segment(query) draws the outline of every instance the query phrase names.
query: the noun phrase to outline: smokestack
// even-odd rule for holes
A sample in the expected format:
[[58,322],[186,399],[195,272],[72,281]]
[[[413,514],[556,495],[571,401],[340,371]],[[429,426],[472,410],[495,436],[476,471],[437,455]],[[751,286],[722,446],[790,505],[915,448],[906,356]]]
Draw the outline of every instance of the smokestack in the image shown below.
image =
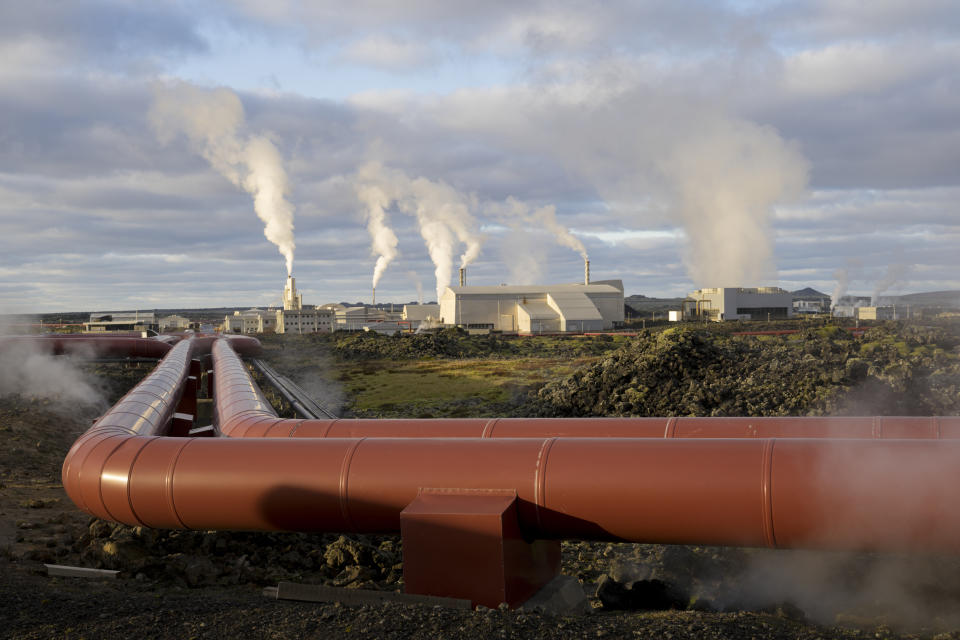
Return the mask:
[[460,268],[459,271],[459,285],[460,287],[464,287],[466,286],[465,279],[465,268]]
[[585,275],[584,284],[589,286],[590,282],[590,263],[589,259],[585,259]]
[[375,295],[376,289],[377,288],[373,287],[372,294],[372,306],[375,306],[376,302],[375,301]]

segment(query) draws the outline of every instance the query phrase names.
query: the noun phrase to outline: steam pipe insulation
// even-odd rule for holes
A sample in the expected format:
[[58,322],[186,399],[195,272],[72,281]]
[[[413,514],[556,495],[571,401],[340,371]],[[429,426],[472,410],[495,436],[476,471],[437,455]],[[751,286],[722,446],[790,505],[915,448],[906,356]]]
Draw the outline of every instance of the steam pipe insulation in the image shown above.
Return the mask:
[[446,438],[573,437],[714,438],[842,438],[865,439],[960,439],[960,416],[936,417],[778,417],[752,418],[730,417],[582,418],[494,418],[430,419],[289,419],[279,418],[251,378],[242,362],[226,343],[217,340],[212,349],[215,377],[215,398],[214,421],[224,435],[235,437],[442,437]]
[[116,357],[123,356],[135,358],[163,358],[172,346],[164,341],[148,338],[125,336],[105,336],[44,334],[46,335],[10,336],[0,338],[0,351],[18,347],[50,355],[74,355],[94,357]]
[[599,438],[427,439],[354,438],[304,439],[161,438],[130,435],[75,462],[68,456],[68,491],[81,507],[94,515],[134,525],[164,528],[384,533],[399,531],[401,511],[425,488],[507,489],[517,491],[519,525],[528,538],[583,539],[656,543],[902,551],[960,552],[960,511],[955,508],[960,490],[960,441],[906,440],[640,439]]
[[113,514],[103,508],[103,496],[117,486],[117,479],[104,470],[106,461],[133,454],[144,446],[157,440],[168,431],[187,378],[194,345],[189,339],[176,344],[149,374],[94,423],[72,446],[65,459],[62,470],[62,483],[68,495],[79,508],[101,518],[116,520]]
[[529,538],[573,538],[645,542],[850,549],[960,552],[960,510],[954,509],[960,488],[960,442],[939,440],[558,438],[163,438],[187,374],[193,344],[179,343],[153,372],[80,438],[64,462],[64,486],[76,505],[95,516],[125,523],[167,528],[382,532],[398,531],[400,514],[422,488],[507,489],[518,493],[520,526]]

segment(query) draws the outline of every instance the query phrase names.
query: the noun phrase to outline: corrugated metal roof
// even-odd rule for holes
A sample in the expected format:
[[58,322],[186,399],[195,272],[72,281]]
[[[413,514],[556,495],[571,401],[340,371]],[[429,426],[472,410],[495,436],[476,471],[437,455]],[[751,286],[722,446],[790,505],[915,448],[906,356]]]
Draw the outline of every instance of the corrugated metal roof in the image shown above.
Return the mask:
[[532,319],[542,320],[543,319],[557,319],[559,316],[556,311],[549,306],[546,302],[540,301],[529,301],[525,304],[520,304],[518,308],[520,309]]
[[587,285],[580,283],[572,284],[544,285],[511,285],[489,286],[467,286],[463,287],[455,286],[448,287],[456,294],[505,295],[528,295],[547,294],[555,292],[602,293],[622,294],[621,290],[609,284],[593,284]]
[[572,292],[553,292],[549,294],[549,297],[559,309],[566,321],[590,320],[603,320],[602,316],[593,302],[584,294],[584,293]]

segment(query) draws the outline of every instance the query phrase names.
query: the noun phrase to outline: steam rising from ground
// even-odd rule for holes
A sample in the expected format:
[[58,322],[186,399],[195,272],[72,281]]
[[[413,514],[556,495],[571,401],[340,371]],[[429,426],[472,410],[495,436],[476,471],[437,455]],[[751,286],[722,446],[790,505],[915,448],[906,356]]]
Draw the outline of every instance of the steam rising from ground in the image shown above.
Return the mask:
[[90,384],[89,378],[76,366],[93,356],[92,352],[78,352],[76,348],[70,356],[51,356],[27,342],[5,342],[3,337],[11,335],[13,327],[8,327],[0,318],[0,397],[18,395],[52,401],[55,409],[64,411],[75,409],[77,405],[106,408],[106,401],[98,388]]
[[[665,87],[637,84],[628,68],[608,68],[604,74],[593,68],[558,69],[559,79],[548,86],[533,86],[494,91],[460,91],[445,102],[419,103],[405,110],[422,109],[431,120],[473,134],[478,130],[523,154],[535,150],[562,164],[564,169],[587,183],[608,206],[609,215],[620,217],[626,229],[642,229],[669,224],[682,224],[687,241],[683,256],[689,274],[698,286],[747,286],[776,276],[771,225],[775,205],[802,197],[807,184],[809,166],[797,145],[783,139],[775,129],[730,114],[721,103],[694,95],[680,95]],[[489,114],[509,114],[508,122],[495,118]]]
[[804,493],[812,506],[803,524],[787,526],[803,532],[801,542],[816,547],[836,541],[861,548],[909,550],[909,555],[893,553],[759,552],[752,554],[742,581],[742,596],[748,600],[769,599],[791,601],[819,622],[832,622],[837,615],[847,612],[883,620],[895,625],[917,627],[932,624],[938,616],[952,615],[951,625],[960,622],[960,616],[952,613],[960,590],[960,559],[954,556],[936,557],[932,551],[956,548],[952,534],[960,521],[956,514],[955,489],[958,480],[957,449],[951,441],[917,440],[835,440],[811,461],[807,478],[803,479]]
[[285,258],[288,275],[292,274],[292,266],[295,246],[293,228],[294,207],[285,199],[290,189],[279,151],[266,134],[248,135],[243,132],[245,118],[242,104],[236,94],[226,89],[205,90],[185,83],[156,85],[154,102],[148,117],[159,140],[165,144],[180,134],[185,135],[192,147],[209,162],[212,167],[233,183],[253,196],[256,214],[265,223],[264,234]]
[[903,281],[909,273],[909,266],[902,263],[891,263],[887,268],[881,280],[876,283],[871,299],[871,305],[876,306],[880,303],[880,299],[883,294]]
[[832,307],[836,307],[840,302],[841,298],[845,295],[849,286],[849,271],[845,268],[841,268],[834,271],[833,276],[837,281],[837,283],[831,296],[831,301]]
[[480,254],[483,238],[477,230],[471,207],[475,206],[473,199],[460,193],[453,187],[441,181],[432,181],[422,177],[411,179],[402,171],[386,168],[374,161],[361,167],[356,178],[356,189],[358,197],[365,206],[365,215],[372,242],[372,252],[379,257],[374,269],[373,282],[375,287],[388,265],[397,255],[397,237],[386,223],[386,209],[395,204],[399,210],[414,217],[435,269],[437,296],[438,300],[451,281],[454,255],[458,243],[465,247],[459,261],[461,269],[473,262]]
[[684,260],[692,278],[698,285],[723,286],[740,286],[744,283],[758,283],[777,278],[770,222],[774,203],[784,198],[795,195],[801,191],[806,181],[805,163],[773,130],[735,121],[721,121],[698,137],[678,143],[665,160],[663,169],[676,189],[676,207],[689,243]]
[[862,622],[869,620],[874,624],[884,624],[907,630],[955,627],[960,621],[960,614],[955,613],[955,602],[960,590],[960,563],[956,558],[917,555],[778,550],[757,550],[748,554],[743,574],[734,577],[739,586],[728,594],[728,600],[717,602],[723,607],[771,608],[786,602],[798,607],[810,620],[830,626],[839,622]]

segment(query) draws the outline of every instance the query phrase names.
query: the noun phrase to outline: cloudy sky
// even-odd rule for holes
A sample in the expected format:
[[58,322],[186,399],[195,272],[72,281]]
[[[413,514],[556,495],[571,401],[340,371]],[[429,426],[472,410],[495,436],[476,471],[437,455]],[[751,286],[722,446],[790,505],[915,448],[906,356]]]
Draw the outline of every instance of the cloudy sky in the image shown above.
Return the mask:
[[0,313],[272,304],[280,299],[288,252],[306,303],[367,300],[377,268],[377,301],[429,300],[465,260],[470,284],[571,282],[582,278],[582,253],[589,254],[594,279],[623,279],[628,294],[675,296],[700,286],[813,286],[830,294],[844,280],[854,293],[960,290],[960,8],[951,0],[692,1],[484,2],[354,0],[350,3],[240,0],[147,3],[118,0],[76,0],[69,2],[0,3]]

